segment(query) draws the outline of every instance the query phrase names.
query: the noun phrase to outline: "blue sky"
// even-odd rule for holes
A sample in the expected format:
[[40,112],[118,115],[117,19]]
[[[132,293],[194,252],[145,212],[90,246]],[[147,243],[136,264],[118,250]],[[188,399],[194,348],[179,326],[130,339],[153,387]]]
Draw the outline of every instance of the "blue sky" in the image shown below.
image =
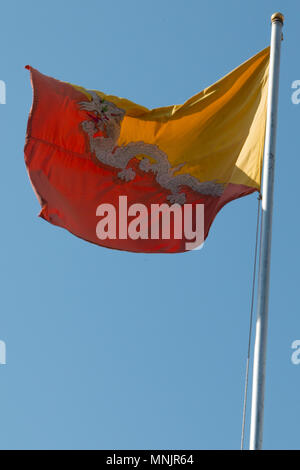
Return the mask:
[[23,156],[24,139],[32,95],[28,72],[23,67],[28,64],[55,78],[131,99],[150,108],[180,103],[212,83],[269,44],[271,13],[282,10],[286,18],[282,48],[273,238],[270,311],[265,412],[264,448],[299,449],[300,367],[291,363],[291,343],[300,337],[299,300],[299,139],[300,107],[291,103],[291,83],[299,78],[299,29],[300,5],[293,1],[251,1],[251,7],[237,0],[207,2],[200,0],[120,1],[43,1],[7,2],[1,5],[1,58],[0,77],[7,85],[7,104],[0,105],[1,133],[1,254],[0,337],[7,345],[7,365],[0,365],[0,449],[234,449],[240,446],[243,389],[247,344],[257,201],[256,194],[228,204],[218,215],[203,249],[191,253],[172,255],[146,255],[112,251],[89,244],[38,218],[39,206],[27,177]]

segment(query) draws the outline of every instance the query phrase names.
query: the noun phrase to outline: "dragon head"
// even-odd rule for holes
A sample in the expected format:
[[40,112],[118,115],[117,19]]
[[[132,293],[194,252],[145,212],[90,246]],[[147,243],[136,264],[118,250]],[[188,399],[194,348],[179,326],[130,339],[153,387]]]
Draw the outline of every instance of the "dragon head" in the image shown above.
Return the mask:
[[90,101],[84,101],[79,103],[80,109],[93,113],[88,115],[96,121],[99,120],[104,122],[104,123],[113,121],[115,124],[120,125],[123,119],[125,114],[124,110],[116,106],[114,103],[107,101],[99,96],[95,91],[89,91],[92,98]]

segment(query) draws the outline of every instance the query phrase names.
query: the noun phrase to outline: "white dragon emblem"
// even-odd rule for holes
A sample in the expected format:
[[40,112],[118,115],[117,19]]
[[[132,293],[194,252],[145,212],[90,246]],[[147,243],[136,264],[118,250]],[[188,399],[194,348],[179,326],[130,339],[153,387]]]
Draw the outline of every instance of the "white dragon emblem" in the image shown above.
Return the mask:
[[[132,142],[126,145],[117,146],[121,128],[121,123],[125,115],[125,111],[114,104],[101,98],[93,91],[89,91],[92,97],[92,101],[84,101],[79,103],[80,109],[93,113],[89,115],[91,119],[81,122],[82,128],[89,138],[90,149],[101,163],[120,169],[117,176],[124,181],[130,181],[134,179],[136,175],[135,171],[131,167],[127,168],[129,161],[138,156],[144,156],[139,163],[139,168],[145,172],[152,172],[158,184],[172,193],[166,198],[172,205],[173,203],[184,204],[186,200],[186,194],[181,191],[182,187],[188,187],[201,194],[217,197],[221,195],[224,189],[223,185],[213,181],[205,182],[201,182],[196,178],[187,173],[185,174],[174,175],[174,173],[184,166],[184,163],[172,168],[167,156],[158,146],[141,141],[137,142]],[[102,135],[95,135],[101,130]],[[145,157],[150,157],[154,162]]]

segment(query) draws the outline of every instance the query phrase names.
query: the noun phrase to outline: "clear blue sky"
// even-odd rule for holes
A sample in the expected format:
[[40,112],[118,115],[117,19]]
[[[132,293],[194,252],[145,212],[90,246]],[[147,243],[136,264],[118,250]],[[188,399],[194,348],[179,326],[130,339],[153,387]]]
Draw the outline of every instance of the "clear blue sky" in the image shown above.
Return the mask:
[[7,84],[7,105],[0,105],[1,133],[1,257],[0,338],[7,344],[7,364],[0,366],[0,449],[234,449],[240,445],[243,388],[247,343],[257,200],[255,195],[230,203],[218,214],[203,250],[175,255],[146,255],[112,251],[89,244],[38,218],[39,206],[27,177],[23,156],[24,139],[32,95],[28,72],[23,67],[28,64],[55,78],[129,98],[148,107],[180,103],[212,83],[269,44],[271,13],[280,10],[286,15],[282,51],[273,244],[264,441],[265,448],[299,448],[300,367],[291,363],[291,342],[300,338],[299,298],[299,139],[300,107],[291,103],[291,82],[299,79],[300,5],[295,1],[251,1],[250,5],[237,0],[208,2],[200,0],[104,1],[61,1],[41,2],[29,0],[1,3],[1,59],[0,78]]

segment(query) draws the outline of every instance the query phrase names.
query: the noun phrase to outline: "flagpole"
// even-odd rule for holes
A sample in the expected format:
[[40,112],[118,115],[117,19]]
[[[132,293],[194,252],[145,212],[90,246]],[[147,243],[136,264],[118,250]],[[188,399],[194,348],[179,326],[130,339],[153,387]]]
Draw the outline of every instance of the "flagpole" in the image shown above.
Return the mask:
[[264,160],[262,194],[262,220],[260,253],[258,283],[258,295],[256,328],[253,369],[252,396],[250,433],[250,450],[258,450],[262,449],[263,429],[265,378],[268,314],[271,246],[274,177],[276,136],[280,61],[280,51],[284,16],[280,13],[274,13],[271,18],[272,25],[271,32],[270,62],[269,71],[268,99],[265,142],[264,153]]

